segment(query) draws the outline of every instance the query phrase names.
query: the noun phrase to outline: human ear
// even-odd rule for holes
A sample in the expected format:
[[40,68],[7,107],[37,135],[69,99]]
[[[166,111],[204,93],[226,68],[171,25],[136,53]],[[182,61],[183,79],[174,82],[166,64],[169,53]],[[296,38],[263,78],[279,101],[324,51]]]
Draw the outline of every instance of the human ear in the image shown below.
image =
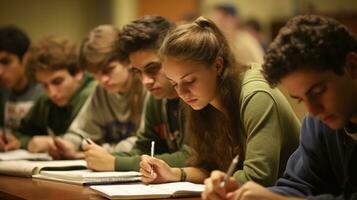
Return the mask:
[[82,80],[84,76],[84,72],[81,70],[80,70],[74,75],[76,76],[74,76],[76,80],[81,81]]
[[346,56],[346,65],[347,71],[350,75],[352,79],[357,79],[357,53],[353,52],[349,52]]
[[216,59],[215,63],[216,61],[216,65],[215,66],[218,76],[221,76],[223,71],[224,66],[223,68],[223,66],[224,62],[222,57],[220,56],[219,55]]

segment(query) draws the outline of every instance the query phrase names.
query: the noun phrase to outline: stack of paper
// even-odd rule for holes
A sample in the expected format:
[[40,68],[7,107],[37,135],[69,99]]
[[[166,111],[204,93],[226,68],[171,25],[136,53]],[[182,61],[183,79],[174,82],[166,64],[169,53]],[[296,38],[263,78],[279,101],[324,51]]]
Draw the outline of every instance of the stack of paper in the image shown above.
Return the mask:
[[109,184],[119,183],[134,182],[140,181],[142,175],[138,172],[133,171],[125,172],[95,172],[88,170],[82,170],[60,171],[54,171],[42,170],[37,174],[32,177],[37,178],[51,180],[70,183],[85,185]]

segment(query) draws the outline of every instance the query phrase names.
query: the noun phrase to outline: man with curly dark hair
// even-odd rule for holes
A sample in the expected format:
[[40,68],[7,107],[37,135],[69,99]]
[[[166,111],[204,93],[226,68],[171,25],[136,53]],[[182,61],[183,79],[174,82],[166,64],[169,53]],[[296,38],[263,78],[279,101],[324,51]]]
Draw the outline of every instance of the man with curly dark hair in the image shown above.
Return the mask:
[[298,148],[292,155],[289,160],[283,177],[278,180],[275,187],[269,189],[274,193],[252,182],[243,185],[240,189],[228,194],[233,199],[272,199],[276,200],[301,198],[308,199],[357,199],[357,43],[356,36],[345,27],[333,19],[311,15],[294,17],[281,29],[279,34],[270,46],[265,58],[263,69],[266,78],[273,87],[280,83],[291,96],[306,105],[308,113],[303,122],[301,130],[300,144]]

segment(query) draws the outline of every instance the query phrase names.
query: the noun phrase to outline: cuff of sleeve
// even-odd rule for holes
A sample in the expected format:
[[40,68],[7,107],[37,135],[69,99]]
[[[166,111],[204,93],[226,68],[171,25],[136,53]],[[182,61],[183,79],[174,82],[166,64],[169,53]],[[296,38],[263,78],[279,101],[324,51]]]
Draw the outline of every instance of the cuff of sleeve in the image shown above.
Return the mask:
[[21,147],[19,148],[23,149],[27,149],[28,144],[30,140],[33,137],[31,136],[26,135],[19,133],[21,132],[13,132],[14,136],[20,141]]
[[140,160],[140,156],[132,156],[128,157],[122,156],[116,156],[115,161],[115,171],[139,171],[140,167],[139,166]]
[[81,137],[74,134],[65,134],[63,137],[63,139],[68,141],[72,143],[77,151],[80,150],[81,145],[82,141],[82,138],[79,138]]

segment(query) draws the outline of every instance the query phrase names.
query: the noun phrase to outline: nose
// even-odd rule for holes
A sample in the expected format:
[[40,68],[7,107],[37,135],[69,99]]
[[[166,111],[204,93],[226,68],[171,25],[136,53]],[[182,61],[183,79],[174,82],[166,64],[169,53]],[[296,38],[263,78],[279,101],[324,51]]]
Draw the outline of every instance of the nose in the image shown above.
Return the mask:
[[1,64],[0,66],[0,78],[3,74],[4,72],[4,68]]
[[141,80],[143,85],[149,85],[154,83],[154,78],[145,74],[146,73],[142,73],[141,76]]
[[178,95],[184,99],[186,98],[184,97],[188,96],[186,95],[190,93],[189,89],[188,89],[180,84],[177,84],[176,89],[175,87],[177,94],[178,92]]
[[314,117],[318,116],[321,112],[322,114],[323,109],[323,105],[320,103],[319,102],[305,101],[305,105],[309,114]]
[[54,98],[58,95],[58,91],[56,86],[49,85],[46,90],[47,90],[47,93],[49,97]]
[[101,74],[96,73],[98,74],[95,74],[95,78],[99,83],[103,84],[107,83],[110,79],[111,78],[107,75]]

